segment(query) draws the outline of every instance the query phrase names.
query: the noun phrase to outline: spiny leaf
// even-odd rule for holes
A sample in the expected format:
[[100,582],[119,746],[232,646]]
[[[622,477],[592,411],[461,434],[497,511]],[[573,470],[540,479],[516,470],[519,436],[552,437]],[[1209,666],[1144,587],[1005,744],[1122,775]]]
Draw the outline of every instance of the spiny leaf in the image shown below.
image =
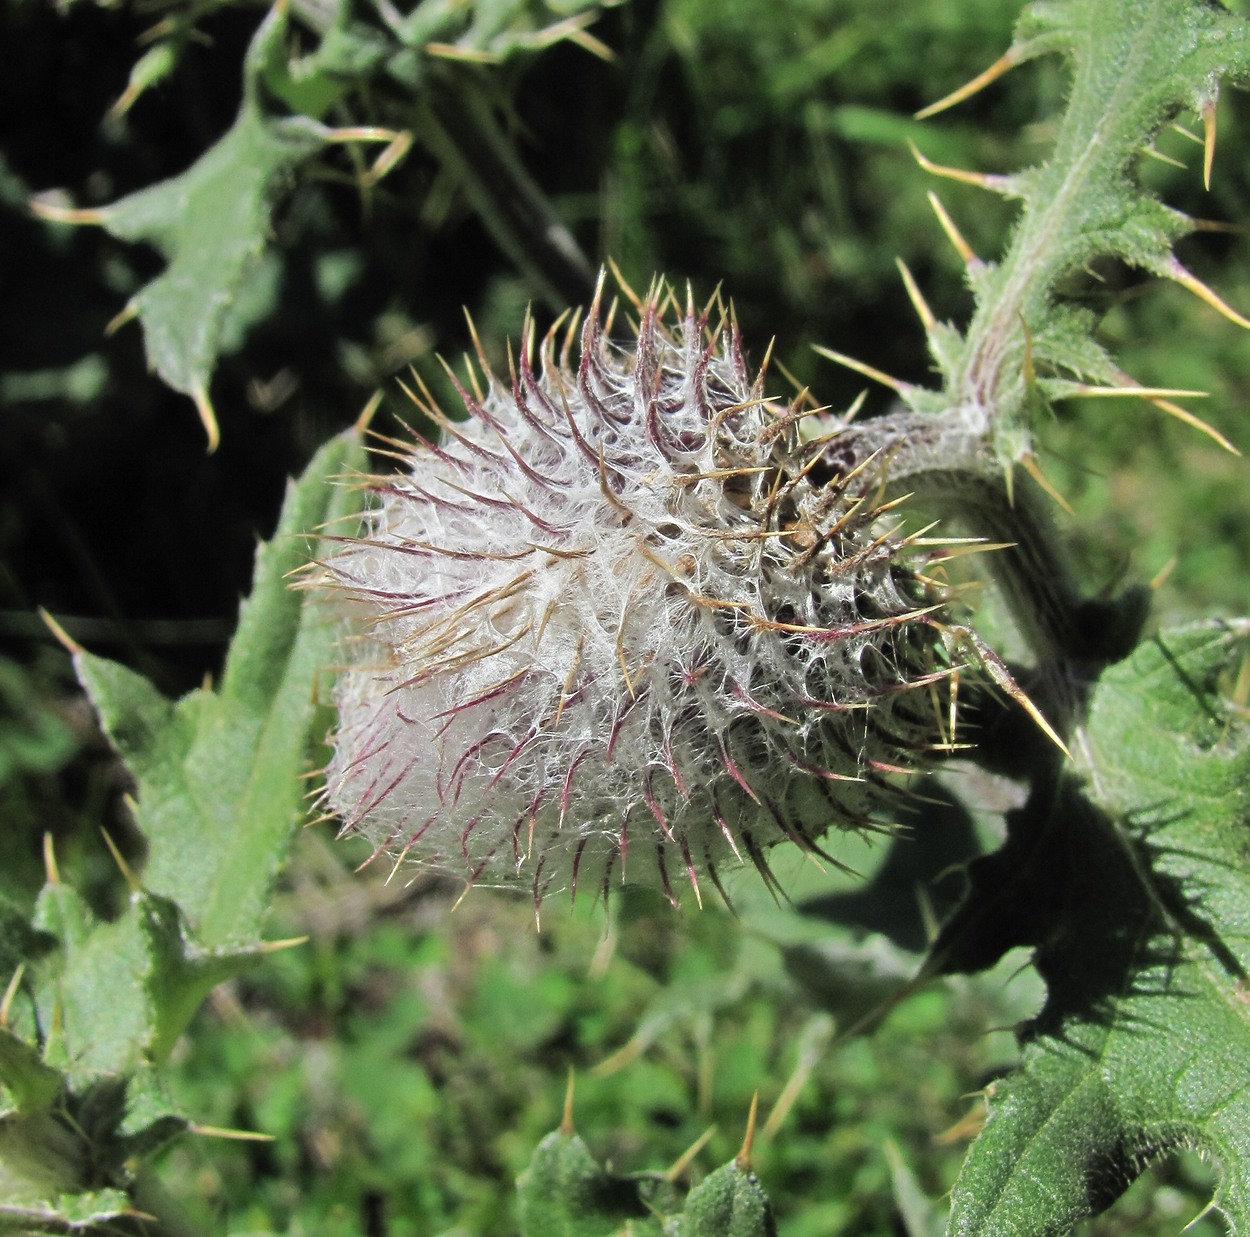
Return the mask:
[[[42,1061],[65,1071],[64,1089],[78,1088],[99,1077],[126,1077],[149,1061],[162,1062],[207,992],[218,983],[251,966],[261,955],[259,949],[203,951],[188,939],[182,918],[173,902],[142,890],[133,893],[125,911],[113,922],[98,922],[77,893],[62,884],[47,885],[36,908],[36,924],[59,939],[59,947],[33,968],[33,988],[41,1026],[49,1029],[42,1044]],[[0,1050],[0,1081],[7,1082],[22,1108],[22,1094],[4,1072],[5,1053]],[[41,1094],[51,1087],[51,1075],[39,1075]],[[21,1063],[10,1053],[14,1066]]]
[[377,71],[397,50],[393,42],[371,27],[350,18],[348,6],[338,6],[333,15],[333,24],[324,31],[318,45],[307,55],[292,60],[284,44],[273,42],[263,49],[264,58],[260,66],[265,86],[295,112],[319,120],[349,93],[371,79]]
[[44,1025],[58,1027],[58,1036],[49,1047],[49,1058],[81,1079],[109,1073],[123,1075],[138,1067],[155,1034],[156,1012],[147,990],[153,960],[135,917],[129,913],[112,924],[88,920],[89,928],[77,939],[70,938],[61,954],[43,969],[40,1004]]
[[0,1206],[0,1233],[29,1237],[34,1234],[80,1234],[84,1236],[118,1230],[99,1226],[115,1225],[135,1216],[135,1211],[122,1191],[107,1189],[89,1192],[60,1202],[55,1208],[45,1205],[20,1206],[10,1205]]
[[[426,64],[436,59],[499,61],[567,39],[605,56],[608,50],[585,31],[601,8],[598,0],[573,0],[559,17],[513,4],[420,4],[403,19],[396,13],[387,32],[350,17],[346,6],[327,6],[325,12],[304,11],[302,19],[320,29],[321,39],[310,55],[292,60],[287,49],[288,5],[277,3],[255,34],[244,61],[244,99],[232,128],[185,172],[98,209],[70,210],[34,202],[36,213],[66,222],[98,224],[122,240],[152,244],[166,260],[167,268],[134,296],[114,324],[140,318],[149,364],[170,386],[194,399],[213,449],[220,437],[208,385],[217,361],[270,306],[271,296],[256,294],[274,207],[302,164],[331,141],[405,139],[395,150],[406,150],[410,136],[363,128],[329,129],[318,120],[345,96],[385,72],[415,91],[424,85]],[[193,17],[170,17],[167,35],[143,56],[114,111],[125,111],[154,82],[171,72],[193,29]],[[425,135],[441,150],[448,136],[427,116],[438,132]],[[272,114],[274,99],[296,109],[293,115]],[[516,196],[518,179],[512,176],[510,198]]]
[[251,967],[262,955],[259,949],[205,952],[189,941],[179,909],[167,899],[139,890],[121,917],[111,923],[95,924],[85,939],[67,948],[58,966],[43,968],[56,974],[54,983],[41,985],[44,1023],[60,1025],[66,1063],[73,1078],[100,1074],[127,1075],[147,1061],[163,1062],[204,997],[216,984]]
[[973,867],[970,898],[934,947],[939,970],[974,969],[1016,944],[1032,945],[1049,993],[1046,1006],[1030,1029],[1021,1069],[997,1087],[986,1128],[975,1143],[954,1191],[952,1234],[1059,1233],[1109,1205],[1151,1160],[1177,1147],[1195,1147],[1218,1162],[1221,1178],[1216,1200],[1236,1234],[1250,1231],[1250,869],[1250,734],[1243,709],[1223,696],[1245,654],[1248,628],[1205,625],[1162,636],[1107,672],[1098,685],[1084,735],[1084,786],[1069,778],[1037,789],[1024,809],[1013,815],[1005,848]]
[[99,922],[81,897],[52,873],[36,904],[33,928],[55,944],[32,968],[30,981],[42,1036],[37,1044],[0,1029],[0,1078],[18,1108],[0,1116],[0,1161],[8,1172],[57,1190],[84,1189],[87,1170],[144,1156],[186,1126],[171,1110],[151,1071],[163,1062],[202,999],[215,984],[249,966],[264,948],[256,943],[268,889],[301,811],[301,773],[316,709],[316,677],[331,661],[335,637],[332,620],[290,589],[286,575],[317,552],[319,526],[352,512],[354,497],[329,479],[364,465],[359,433],[352,430],[324,446],[297,485],[292,485],[275,540],[259,550],[254,591],[244,608],[220,694],[204,689],[173,705],[132,671],[79,650],[75,659],[81,679],[138,785],[137,817],[149,843],[147,864],[125,910],[114,922]]
[[602,0],[568,0],[558,5],[527,5],[505,0],[476,0],[472,3],[448,3],[444,0],[427,0],[392,26],[405,46],[426,49],[432,54],[455,59],[501,61],[566,40],[577,41],[592,50],[602,51],[602,45],[584,34],[585,27],[591,24],[604,6]]
[[644,1214],[634,1182],[610,1175],[597,1163],[580,1137],[571,1131],[560,1129],[548,1134],[537,1147],[528,1167],[518,1180],[518,1216],[522,1237],[615,1237],[628,1217]]
[[[1056,51],[1071,62],[1072,82],[1053,148],[1046,162],[1004,178],[983,178],[986,185],[1023,200],[1023,210],[1001,264],[975,262],[968,272],[979,304],[960,345],[954,347],[947,331],[933,341],[949,402],[982,417],[1003,462],[1014,461],[1029,451],[1029,430],[1038,406],[1029,372],[1036,365],[1042,377],[1067,375],[1096,384],[1125,385],[1106,352],[1092,339],[1093,316],[1063,304],[1057,290],[1062,281],[1099,258],[1110,257],[1181,283],[1188,277],[1171,253],[1176,240],[1193,229],[1192,221],[1153,198],[1137,181],[1136,166],[1141,150],[1167,121],[1183,110],[1200,111],[1215,98],[1222,78],[1244,83],[1250,73],[1250,24],[1217,6],[1186,0],[1130,0],[1093,4],[1078,0],[1045,0],[1025,7],[1008,60],[1013,64]],[[929,406],[929,392],[908,396],[914,407]]]
[[351,516],[356,498],[347,488],[328,484],[331,477],[361,469],[364,461],[358,434],[353,430],[323,446],[297,485],[291,487],[275,538],[258,552],[254,591],[244,607],[219,692],[199,689],[175,704],[165,701],[144,679],[119,665],[81,651],[76,657],[77,670],[109,737],[138,781],[137,819],[150,847],[141,879],[146,890],[175,902],[201,949],[218,950],[255,940],[272,882],[301,813],[307,744],[315,712],[318,677],[332,664],[335,639],[334,619],[288,587],[287,573],[317,555],[316,527]]
[[98,211],[73,213],[81,221],[97,222],[120,240],[151,243],[166,258],[167,268],[132,299],[124,316],[141,318],[149,363],[172,388],[195,398],[213,447],[218,433],[208,394],[208,382],[239,294],[265,248],[273,205],[300,164],[324,145],[328,131],[307,116],[273,117],[265,112],[259,82],[261,70],[283,46],[287,24],[285,5],[275,8],[256,33],[246,59],[244,99],[233,127],[184,173],[130,195]]
[[681,1229],[682,1237],[775,1237],[777,1231],[770,1202],[755,1174],[734,1159],[712,1173],[690,1192],[682,1217],[685,1226]]
[[[105,229],[122,239],[153,243],[168,260],[167,269],[138,293],[131,305],[143,322],[149,362],[170,386],[195,398],[205,411],[209,380],[228,315],[246,277],[265,248],[271,207],[297,165],[321,148],[325,140],[322,128],[303,117],[269,117],[264,112],[256,82],[257,66],[286,35],[285,10],[276,8],[259,29],[247,57],[244,100],[233,128],[184,174],[124,198],[102,212]],[[209,423],[210,443],[216,429]]]

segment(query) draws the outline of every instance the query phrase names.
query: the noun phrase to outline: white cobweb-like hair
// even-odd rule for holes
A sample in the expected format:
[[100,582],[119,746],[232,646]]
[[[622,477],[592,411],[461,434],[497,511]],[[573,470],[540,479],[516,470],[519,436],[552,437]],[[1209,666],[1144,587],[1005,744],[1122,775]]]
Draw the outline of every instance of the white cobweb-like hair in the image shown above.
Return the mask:
[[914,568],[916,544],[886,527],[882,459],[828,461],[842,422],[823,418],[824,439],[801,433],[804,409],[765,398],[763,375],[748,371],[737,329],[717,301],[700,315],[660,285],[636,305],[639,325],[630,345],[616,344],[598,296],[580,329],[580,360],[570,363],[577,328],[548,334],[535,365],[529,329],[510,381],[500,382],[478,352],[483,375],[458,388],[469,418],[452,422],[426,397],[417,401],[440,432],[438,440],[403,444],[405,471],[367,481],[374,500],[363,533],[315,568],[316,583],[341,598],[348,632],[336,692],[338,719],[324,797],[347,831],[365,834],[378,854],[489,884],[526,884],[538,904],[548,891],[629,880],[657,884],[672,900],[705,877],[719,890],[725,866],[751,862],[774,884],[765,854],[785,840],[813,853],[830,827],[867,828],[898,789],[893,775],[916,767],[936,740],[931,692],[947,673],[939,596]]

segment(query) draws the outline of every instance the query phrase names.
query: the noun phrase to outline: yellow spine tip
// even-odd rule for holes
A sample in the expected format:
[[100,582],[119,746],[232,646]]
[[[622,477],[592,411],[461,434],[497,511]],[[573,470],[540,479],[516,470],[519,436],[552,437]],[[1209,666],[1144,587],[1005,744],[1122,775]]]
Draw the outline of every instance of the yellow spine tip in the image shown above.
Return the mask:
[[0,1000],[0,1028],[8,1027],[9,1015],[13,999],[21,983],[25,969],[25,963],[19,963],[14,972],[6,988],[3,996]]
[[43,836],[43,854],[46,882],[50,885],[57,885],[61,883],[56,859],[53,839],[51,833],[46,832]]
[[220,442],[220,432],[215,412],[206,389],[198,386],[191,394],[207,437],[207,454],[214,454]]
[[751,1157],[755,1132],[759,1098],[757,1090],[753,1095],[748,1115],[747,1124],[742,1146],[735,1159],[736,1166],[743,1172],[749,1172],[751,1167]]
[[885,385],[903,397],[911,389],[911,385],[893,377],[875,368],[839,352],[819,345],[814,345],[815,352],[843,366]]
[[265,955],[276,953],[303,945],[311,938],[307,935],[270,941],[260,942],[256,947],[258,953]]
[[1001,192],[1008,188],[1009,178],[1001,176],[938,164],[924,156],[915,144],[909,138],[908,145],[914,158],[921,168],[931,174],[947,179],[985,189]]
[[1237,326],[1250,330],[1250,320],[1236,311],[1213,290],[1190,272],[1174,258],[1164,266],[1162,273],[1203,301]]
[[82,652],[82,648],[44,608],[40,607],[38,611],[39,616],[57,641],[72,656],[76,656]]
[[1162,398],[1150,398],[1148,402],[1181,422],[1190,426],[1210,438],[1223,449],[1237,458],[1243,454],[1236,446],[1207,422],[1170,400]]
[[575,1078],[574,1069],[569,1067],[560,1128],[560,1133],[566,1137],[571,1137],[575,1131],[573,1116]]
[[1032,453],[1027,453],[1020,458],[1021,465],[1043,491],[1069,515],[1075,515],[1075,511],[1067,500],[1046,476]]
[[964,84],[940,99],[916,112],[914,118],[918,120],[927,119],[960,103],[974,95],[1000,77],[1016,64],[1018,54],[1013,47],[986,69]]
[[353,427],[357,433],[364,434],[368,429],[378,409],[382,404],[384,396],[383,390],[379,389],[369,399],[357,419]]
[[664,1174],[664,1179],[669,1182],[675,1182],[681,1179],[689,1166],[698,1154],[716,1133],[718,1127],[714,1124],[706,1129],[687,1150],[683,1152]]
[[1216,143],[1216,110],[1215,99],[1204,102],[1201,113],[1204,133],[1203,140],[1204,151],[1203,166],[1203,177],[1204,189],[1209,190]]
[[936,193],[929,191],[927,196],[931,206],[948,239],[966,266],[973,267],[982,265],[981,260],[959,231]]
[[99,226],[104,224],[106,217],[105,211],[100,208],[78,208],[68,207],[46,197],[31,197],[26,204],[33,215],[48,221],[76,225],[86,225]]
[[106,338],[110,337],[138,316],[140,311],[137,302],[131,301],[116,315],[107,323],[104,329],[104,334]]
[[1179,555],[1172,555],[1149,582],[1149,587],[1153,592],[1161,588],[1179,563]]
[[131,893],[137,893],[141,891],[142,885],[137,875],[121,854],[110,834],[105,829],[101,828],[100,832],[115,863],[122,874]]
[[204,1125],[192,1122],[187,1125],[188,1132],[199,1136],[219,1138],[235,1141],[268,1142],[275,1142],[275,1136],[254,1131],[249,1131]]
[[936,318],[923,296],[910,270],[901,258],[896,257],[895,261],[910,301],[927,333],[931,332],[937,324]]

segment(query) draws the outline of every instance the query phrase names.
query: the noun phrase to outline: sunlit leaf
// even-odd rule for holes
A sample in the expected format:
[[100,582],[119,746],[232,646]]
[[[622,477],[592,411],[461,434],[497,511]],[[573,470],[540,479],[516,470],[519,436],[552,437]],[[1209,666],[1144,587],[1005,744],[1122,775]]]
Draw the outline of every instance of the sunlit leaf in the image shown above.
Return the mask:
[[353,431],[323,446],[298,484],[291,487],[275,537],[259,550],[253,592],[244,605],[219,690],[198,689],[176,703],[164,700],[143,678],[117,664],[81,651],[75,658],[79,673],[108,735],[138,781],[137,818],[150,847],[141,876],[145,890],[176,902],[201,947],[216,949],[255,940],[271,886],[303,810],[310,726],[316,713],[319,677],[330,673],[336,636],[334,617],[290,587],[289,574],[317,555],[317,528],[350,515],[357,500],[349,488],[330,484],[330,479],[363,466],[359,436]]
[[305,116],[270,116],[262,99],[258,81],[259,69],[283,44],[286,31],[285,9],[275,9],[258,30],[247,57],[243,102],[233,127],[182,174],[139,191],[98,211],[100,224],[120,239],[154,245],[168,262],[165,270],[137,293],[128,309],[141,318],[149,363],[170,386],[196,399],[213,438],[215,429],[208,398],[208,384],[236,298],[268,243],[272,205],[289,185],[295,169],[325,144],[326,130]]
[[[968,276],[979,305],[961,341],[954,341],[943,323],[933,327],[932,350],[942,369],[946,399],[986,415],[1000,458],[1009,462],[1027,455],[1038,392],[1060,398],[1068,388],[1051,386],[1051,378],[1074,376],[1096,386],[1132,386],[1092,334],[1096,319],[1089,311],[1063,300],[1063,282],[1107,257],[1183,284],[1218,308],[1218,301],[1179,266],[1172,245],[1195,227],[1193,221],[1162,203],[1138,183],[1137,170],[1143,148],[1174,115],[1197,113],[1216,99],[1222,79],[1244,84],[1250,74],[1250,24],[1217,5],[1181,0],[1146,0],[1093,4],[1076,0],[1027,4],[1004,66],[1058,52],[1071,64],[1071,87],[1046,160],[1019,171],[942,168],[920,155],[927,169],[1023,202],[1009,248],[998,263],[968,256]],[[931,407],[929,393],[918,388],[907,396],[918,407]]]

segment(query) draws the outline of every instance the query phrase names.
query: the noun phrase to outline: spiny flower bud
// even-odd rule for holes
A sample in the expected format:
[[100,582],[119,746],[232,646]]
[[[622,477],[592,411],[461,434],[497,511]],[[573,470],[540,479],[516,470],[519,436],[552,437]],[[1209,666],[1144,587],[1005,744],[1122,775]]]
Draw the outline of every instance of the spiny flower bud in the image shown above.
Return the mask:
[[896,789],[889,777],[921,764],[937,730],[928,688],[946,674],[939,597],[908,563],[917,546],[883,526],[883,462],[877,457],[848,462],[799,432],[804,411],[765,398],[763,374],[750,375],[735,324],[687,309],[671,326],[672,294],[662,286],[639,304],[636,340],[626,348],[614,343],[598,295],[580,332],[580,362],[569,364],[576,327],[547,335],[535,370],[529,328],[509,384],[498,381],[478,349],[483,379],[456,386],[470,416],[453,423],[425,395],[420,409],[441,431],[440,441],[402,445],[407,472],[366,483],[375,498],[364,534],[320,565],[319,581],[346,599],[352,634],[337,688],[338,726],[325,789],[328,806],[383,854],[487,884],[527,883],[537,904],[550,890],[627,880],[657,884],[675,904],[674,883],[688,883],[698,899],[703,874],[720,890],[723,867],[750,861],[774,884],[764,853],[785,839],[812,853],[830,827],[868,828]]

